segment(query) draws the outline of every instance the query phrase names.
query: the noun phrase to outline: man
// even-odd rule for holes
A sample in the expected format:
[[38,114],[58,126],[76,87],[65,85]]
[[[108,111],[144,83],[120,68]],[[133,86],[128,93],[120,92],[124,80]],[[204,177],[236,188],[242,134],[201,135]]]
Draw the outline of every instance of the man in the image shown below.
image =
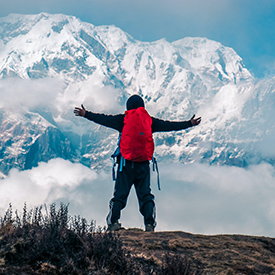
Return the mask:
[[[155,209],[154,196],[151,192],[150,183],[150,176],[149,161],[134,162],[129,160],[126,160],[122,168],[119,160],[118,162],[119,166],[118,167],[113,197],[110,202],[110,210],[107,218],[108,230],[113,231],[119,230],[122,226],[119,222],[121,210],[126,206],[128,196],[133,183],[135,187],[139,204],[139,209],[144,218],[145,230],[148,231],[153,231],[156,225],[155,218]],[[75,115],[84,117],[96,123],[117,130],[120,134],[123,131],[125,114],[110,115],[94,113],[86,110],[82,104],[80,108],[76,107],[74,111]],[[179,121],[175,122],[162,120],[151,116],[152,124],[151,123],[152,133],[157,132],[176,131],[185,129],[200,124],[201,117],[195,119],[195,115],[188,121]],[[132,95],[127,101],[126,105],[127,111],[134,110],[144,106],[144,100],[138,95]]]

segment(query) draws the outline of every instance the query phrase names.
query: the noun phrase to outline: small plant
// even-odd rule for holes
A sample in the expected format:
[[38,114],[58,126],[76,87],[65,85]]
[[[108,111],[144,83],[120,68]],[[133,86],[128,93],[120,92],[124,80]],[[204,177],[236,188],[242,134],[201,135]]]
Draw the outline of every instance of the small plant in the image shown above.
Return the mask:
[[199,274],[198,271],[191,268],[190,263],[187,259],[182,257],[179,255],[173,255],[166,253],[163,258],[162,266],[161,269],[158,274],[161,275],[179,275],[177,274],[186,275],[195,275]]
[[71,217],[68,213],[68,205],[61,203],[59,209],[56,209],[56,204],[51,204],[49,208],[40,206],[28,211],[25,203],[22,216],[21,218],[17,210],[13,219],[13,214],[12,205],[10,204],[3,218],[0,219],[0,259],[3,259],[0,265],[0,272],[15,273],[19,270],[27,270],[28,274],[36,273],[51,274],[87,274],[94,271],[101,272],[97,274],[140,274],[133,271],[137,269],[130,256],[122,247],[122,241],[114,234],[105,232],[105,228],[97,227],[95,221],[87,222],[87,220],[78,216]]
[[117,234],[106,232],[106,228],[96,227],[95,220],[88,223],[86,219],[79,216],[75,216],[71,217],[68,213],[68,205],[61,203],[59,209],[56,208],[56,204],[51,204],[48,210],[46,205],[29,210],[25,202],[21,217],[17,210],[13,213],[12,205],[10,204],[3,218],[0,218],[0,274],[73,274],[77,275],[92,274],[98,274],[102,275],[107,274],[132,275],[139,274],[167,274],[171,275],[176,274],[193,274],[187,261],[179,256],[167,254],[163,260],[163,265],[159,266],[155,263],[147,259],[134,256],[123,247],[122,241]]

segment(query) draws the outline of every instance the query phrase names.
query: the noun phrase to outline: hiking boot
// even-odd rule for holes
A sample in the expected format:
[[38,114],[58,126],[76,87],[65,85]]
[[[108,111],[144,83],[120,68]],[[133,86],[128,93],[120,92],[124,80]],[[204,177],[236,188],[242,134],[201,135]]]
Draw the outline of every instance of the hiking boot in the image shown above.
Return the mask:
[[146,225],[145,226],[145,231],[148,232],[154,232],[154,228],[156,227],[152,226],[154,225],[148,224]]
[[122,229],[121,224],[117,222],[115,222],[109,225],[108,226],[107,230],[108,232],[113,231],[117,231],[121,229]]

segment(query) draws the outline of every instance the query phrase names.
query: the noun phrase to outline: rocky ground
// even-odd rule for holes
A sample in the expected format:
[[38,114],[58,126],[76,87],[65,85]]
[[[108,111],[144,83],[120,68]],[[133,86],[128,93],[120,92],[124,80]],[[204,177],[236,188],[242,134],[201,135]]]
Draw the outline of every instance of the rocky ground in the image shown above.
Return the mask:
[[212,236],[191,234],[183,232],[146,232],[136,229],[129,229],[127,230],[120,230],[119,233],[125,247],[137,256],[149,259],[159,264],[165,253],[170,253],[184,257],[192,267],[196,270],[196,274],[217,274],[221,275],[230,274],[234,275],[241,274],[275,274],[275,238],[238,235],[216,235]]

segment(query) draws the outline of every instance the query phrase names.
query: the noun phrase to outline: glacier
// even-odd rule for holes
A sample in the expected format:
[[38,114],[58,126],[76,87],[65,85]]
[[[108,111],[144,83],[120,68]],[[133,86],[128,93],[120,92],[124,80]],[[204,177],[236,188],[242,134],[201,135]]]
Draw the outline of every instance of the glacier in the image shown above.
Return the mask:
[[168,120],[189,120],[194,113],[202,117],[202,123],[198,126],[185,131],[154,134],[157,160],[164,163],[182,162],[187,163],[199,162],[218,165],[232,165],[242,167],[267,161],[274,166],[275,150],[273,143],[275,136],[275,128],[272,116],[274,114],[275,78],[256,80],[245,67],[240,56],[231,48],[206,38],[187,37],[170,43],[164,39],[152,42],[140,42],[115,26],[96,26],[81,21],[76,17],[59,14],[42,13],[33,15],[12,14],[6,17],[0,18],[0,97],[0,170],[2,177],[13,168],[25,170],[54,158],[61,158],[86,165],[97,170],[111,167],[110,156],[116,146],[118,134],[114,131],[100,126],[83,119],[74,117],[73,108],[83,103],[88,110],[113,114],[124,112],[126,99],[135,92],[143,97],[148,111],[151,115]]

